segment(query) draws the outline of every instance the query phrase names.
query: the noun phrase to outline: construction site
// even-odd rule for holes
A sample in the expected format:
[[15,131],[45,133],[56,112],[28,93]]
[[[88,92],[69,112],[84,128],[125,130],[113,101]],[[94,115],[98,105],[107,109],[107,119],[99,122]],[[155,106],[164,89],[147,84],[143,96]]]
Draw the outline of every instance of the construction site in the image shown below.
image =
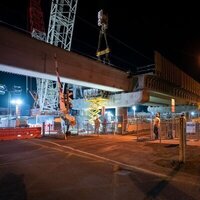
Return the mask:
[[[61,49],[63,53],[57,53],[52,49],[50,54],[46,53],[47,64],[50,63],[49,70],[45,75],[25,72],[26,76],[35,78],[36,87],[36,91],[31,90],[28,85],[26,87],[33,100],[33,106],[29,116],[21,116],[20,111],[21,107],[20,102],[14,102],[13,111],[10,104],[11,95],[17,91],[20,93],[20,87],[16,87],[12,91],[7,89],[6,85],[1,85],[0,90],[2,95],[8,92],[10,96],[8,100],[9,104],[6,114],[2,115],[0,123],[0,127],[5,128],[40,127],[42,135],[57,134],[63,134],[67,132],[71,134],[95,134],[95,119],[100,119],[100,125],[98,134],[136,134],[140,137],[143,136],[153,138],[153,119],[156,113],[160,113],[161,121],[161,137],[166,138],[174,138],[179,137],[180,124],[179,120],[182,113],[185,113],[187,120],[187,132],[196,139],[199,139],[200,125],[200,93],[199,95],[200,84],[189,76],[168,60],[162,56],[159,52],[155,52],[155,56],[154,63],[141,68],[135,73],[127,72],[123,72],[117,69],[111,69],[109,57],[111,50],[107,39],[108,19],[108,15],[101,9],[97,14],[99,33],[95,64],[79,55],[73,55],[71,48],[78,0],[72,0],[68,1],[62,0],[52,1],[49,19],[48,32],[45,32],[45,27],[41,5],[41,0],[30,0],[28,12],[30,39],[39,55],[43,51],[49,52],[51,45]],[[102,79],[101,86],[93,84],[96,80],[93,78],[86,83],[82,82],[78,70],[71,72],[73,65],[80,66],[82,61],[93,67],[86,76],[96,76],[96,79]],[[5,49],[1,62],[5,66],[1,67],[2,72],[12,72],[10,66],[15,66],[14,62],[15,58],[8,62]],[[70,56],[75,56],[67,68],[68,69],[64,69],[65,58],[60,56],[65,54],[63,51],[70,52]],[[118,78],[122,80],[121,85],[116,87],[109,83],[109,79],[102,77],[116,76]],[[7,31],[2,27],[2,38],[6,37]],[[30,66],[31,70],[35,69],[39,72],[40,66]],[[19,67],[16,59],[16,74],[20,73]],[[104,70],[98,70],[93,68],[97,65],[106,69]],[[80,63],[76,63],[75,59],[83,59]],[[19,34],[19,41],[24,39]],[[39,46],[39,40],[44,47]],[[35,56],[35,59],[42,59]],[[44,49],[49,47],[49,51]],[[12,54],[8,55],[11,58]],[[49,79],[44,76],[49,76]]]

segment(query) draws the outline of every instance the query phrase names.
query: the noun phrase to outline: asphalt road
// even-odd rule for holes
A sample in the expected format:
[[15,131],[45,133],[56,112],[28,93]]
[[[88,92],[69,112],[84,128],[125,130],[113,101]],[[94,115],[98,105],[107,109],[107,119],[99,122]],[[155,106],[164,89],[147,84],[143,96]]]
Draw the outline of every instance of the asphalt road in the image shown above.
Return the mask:
[[[179,173],[179,168],[174,168],[171,170],[150,170],[150,160],[154,158],[149,157],[146,151],[149,147],[144,147],[140,143],[138,148],[134,142],[124,138],[123,142],[120,138],[92,137],[85,137],[72,137],[67,140],[48,138],[25,140],[0,141],[0,200],[123,200],[127,200],[168,199],[172,200],[174,199],[187,200],[200,199],[200,183],[199,179],[185,179],[184,175]],[[136,152],[136,147],[145,152],[141,158],[143,165],[139,163],[139,154],[133,158],[133,151],[128,151],[131,147]]]

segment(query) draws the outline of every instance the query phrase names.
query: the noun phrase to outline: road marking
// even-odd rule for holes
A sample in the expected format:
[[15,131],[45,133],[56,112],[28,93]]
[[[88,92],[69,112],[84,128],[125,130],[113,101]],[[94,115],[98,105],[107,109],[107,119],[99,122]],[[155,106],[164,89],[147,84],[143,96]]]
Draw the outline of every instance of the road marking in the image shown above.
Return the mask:
[[67,146],[58,144],[54,142],[50,141],[46,141],[42,140],[42,142],[48,143],[61,147],[65,148],[72,151],[87,155],[87,156],[92,157],[98,159],[100,159],[104,161],[110,162],[110,163],[119,165],[128,169],[137,170],[145,173],[154,175],[167,178],[168,176],[169,178],[169,176],[159,173],[155,172],[132,165],[127,164],[111,159],[96,155],[96,154],[91,153],[87,152]]
[[[132,165],[127,164],[111,159],[96,155],[96,154],[89,153],[81,150],[76,149],[72,147],[67,146],[58,144],[54,142],[50,141],[39,140],[45,143],[49,143],[55,145],[59,147],[65,148],[69,150],[89,156],[89,158],[94,158],[102,160],[110,163],[116,165],[118,165],[124,168],[125,169],[130,170],[134,170],[139,171],[144,173],[153,175],[164,178],[165,179],[168,181],[174,181],[181,182],[185,182],[185,180],[183,180],[181,181],[179,178],[173,177],[170,175],[163,174],[161,173],[155,172],[139,167]],[[192,181],[188,181],[187,179],[187,183],[190,184],[198,186],[200,186],[200,184],[199,183],[195,183]],[[54,148],[52,148],[61,152],[65,152],[64,151],[59,149]],[[36,143],[32,141],[31,142],[37,145],[41,145]],[[82,156],[80,155],[78,154],[78,156]],[[42,145],[40,146],[45,146],[43,145]]]

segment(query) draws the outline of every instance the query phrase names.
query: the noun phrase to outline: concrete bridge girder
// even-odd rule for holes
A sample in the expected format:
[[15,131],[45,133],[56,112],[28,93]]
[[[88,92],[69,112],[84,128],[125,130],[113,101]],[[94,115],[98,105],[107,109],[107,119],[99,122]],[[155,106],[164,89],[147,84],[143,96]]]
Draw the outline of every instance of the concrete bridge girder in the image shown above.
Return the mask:
[[56,78],[54,56],[56,53],[59,69],[59,73],[61,77],[61,81],[67,83],[88,87],[101,89],[102,90],[118,92],[119,91],[130,91],[130,86],[131,80],[127,78],[127,74],[122,71],[99,62],[77,54],[51,45],[33,38],[29,35],[23,34],[13,30],[8,29],[4,27],[0,26],[0,66],[1,71],[11,72],[14,73],[34,77],[47,79],[51,80],[56,81]]
[[[34,77],[47,79],[55,81],[57,80],[55,70],[54,55],[57,55],[59,69],[59,73],[61,77],[61,82],[104,90],[114,92],[129,92],[131,93],[117,94],[111,98],[112,102],[114,97],[116,102],[121,94],[122,103],[119,106],[127,106],[139,103],[149,105],[170,105],[171,98],[176,98],[176,104],[196,104],[200,102],[200,96],[196,93],[189,92],[184,89],[165,80],[163,80],[161,75],[157,74],[145,74],[136,76],[132,79],[127,77],[127,74],[124,72],[94,60],[84,57],[72,52],[67,51],[30,37],[30,35],[26,35],[13,30],[8,29],[4,27],[0,27],[0,70],[13,73]],[[132,86],[133,79],[137,80]],[[131,94],[135,97],[131,101]]]
[[200,101],[200,95],[195,94],[175,85],[152,74],[145,74],[143,75],[139,75],[138,78],[138,82],[137,87],[135,87],[134,91],[143,90],[147,90],[149,94],[149,101],[148,103],[154,102],[160,104],[166,105],[170,105],[171,103],[171,98],[177,99],[176,100],[176,104],[182,105],[183,104],[198,104]]

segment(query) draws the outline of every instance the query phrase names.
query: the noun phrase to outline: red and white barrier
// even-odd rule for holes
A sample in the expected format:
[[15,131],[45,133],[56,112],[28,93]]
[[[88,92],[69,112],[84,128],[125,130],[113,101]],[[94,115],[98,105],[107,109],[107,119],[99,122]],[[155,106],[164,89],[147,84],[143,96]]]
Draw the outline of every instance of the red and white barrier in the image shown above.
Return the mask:
[[0,140],[6,140],[21,139],[38,138],[42,137],[41,136],[41,127],[35,127],[33,128],[0,128]]

